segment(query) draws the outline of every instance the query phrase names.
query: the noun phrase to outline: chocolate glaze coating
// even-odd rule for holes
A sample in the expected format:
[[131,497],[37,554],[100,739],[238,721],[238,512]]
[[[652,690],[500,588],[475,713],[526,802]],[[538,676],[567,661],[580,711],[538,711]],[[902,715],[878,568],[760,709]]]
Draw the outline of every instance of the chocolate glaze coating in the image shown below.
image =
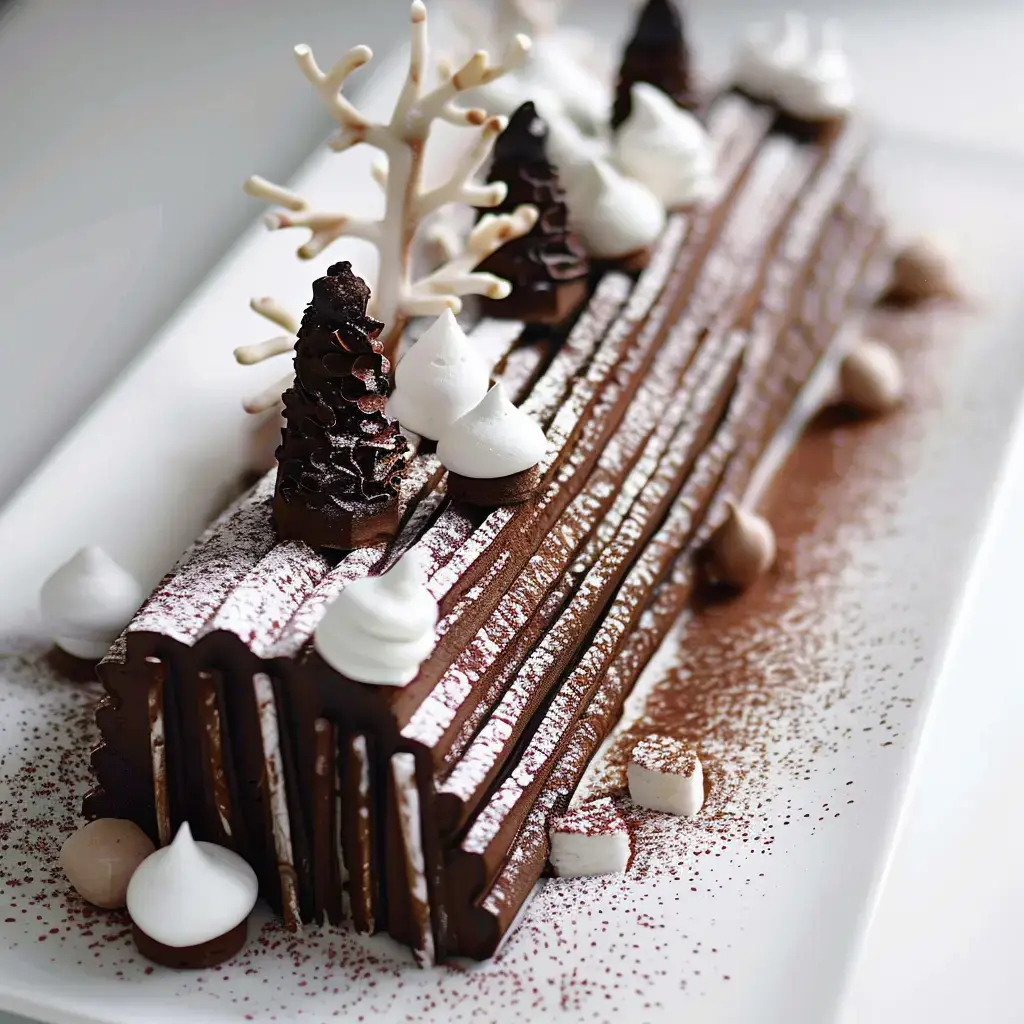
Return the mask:
[[133,923],[132,935],[139,952],[148,959],[162,966],[180,970],[199,970],[212,968],[231,959],[241,951],[247,940],[247,923],[243,921],[228,933],[198,945],[186,947],[173,947],[165,945],[150,937]]
[[540,481],[540,470],[535,466],[521,472],[503,477],[488,479],[469,478],[450,472],[448,479],[448,491],[453,500],[464,502],[470,505],[487,508],[524,503],[532,499],[536,492]]

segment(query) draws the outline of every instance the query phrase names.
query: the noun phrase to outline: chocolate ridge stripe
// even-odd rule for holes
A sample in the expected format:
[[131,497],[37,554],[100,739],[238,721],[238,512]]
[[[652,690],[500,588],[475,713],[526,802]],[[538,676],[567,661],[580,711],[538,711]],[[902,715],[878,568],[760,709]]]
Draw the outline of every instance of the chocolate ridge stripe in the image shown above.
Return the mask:
[[[677,557],[669,578],[655,588],[639,622],[608,669],[601,684],[567,742],[563,753],[507,856],[502,871],[472,913],[469,935],[485,944],[471,955],[487,955],[486,948],[496,943],[517,914],[530,889],[543,870],[548,850],[547,819],[566,805],[586,765],[620,713],[621,706],[642,669],[659,644],[691,594],[696,575],[692,555],[705,542],[719,522],[731,487],[723,484],[692,544]],[[879,236],[875,231],[853,251],[862,268]],[[774,403],[775,410],[785,410],[787,395]],[[601,796],[608,790],[598,789],[588,795]]]
[[[686,400],[669,386],[689,362],[673,369],[676,347],[683,344],[683,353],[691,352],[698,336],[702,316],[721,301],[722,292],[733,286],[734,262],[751,258],[749,250],[759,244],[751,224],[760,224],[762,216],[770,225],[776,208],[787,209],[812,172],[816,161],[811,153],[786,140],[775,140],[774,148],[766,147],[748,173],[747,189],[730,214],[715,252],[721,259],[707,259],[687,305],[687,314],[675,323],[614,436],[601,455],[588,483],[550,531],[516,583],[505,593],[490,620],[459,654],[402,735],[431,747],[436,753],[446,753],[449,725],[443,725],[448,715],[457,724],[482,694],[482,665],[472,666],[471,659],[483,650],[492,666],[504,654],[494,635],[504,616],[517,615],[519,630],[543,599],[574,556],[577,544],[565,551],[569,539],[586,527],[587,514],[573,516],[575,504],[585,502],[591,524],[601,522],[601,516],[622,499],[616,492],[623,479],[630,475],[652,432],[665,426],[664,409],[672,404],[681,416],[680,403]],[[529,596],[531,580],[548,574],[542,592]],[[632,434],[632,447],[619,456],[623,435]],[[554,563],[551,553],[561,548],[559,561]],[[643,422],[645,427],[635,431],[629,424]],[[606,514],[602,526],[613,531]],[[438,726],[447,730],[442,738],[437,735]],[[782,173],[781,168],[792,165],[792,173]],[[764,183],[758,185],[760,166]],[[501,674],[510,671],[506,661]]]
[[[526,707],[515,713],[504,699],[492,719],[468,750],[439,791],[439,815],[443,828],[453,828],[462,823],[480,795],[482,788],[500,766],[503,755],[516,740],[523,726],[523,713],[528,714],[537,697],[526,694]],[[793,154],[807,156],[806,150],[799,151],[794,144],[779,140],[777,149],[765,151],[766,165],[771,171],[766,180],[775,188],[782,215],[776,219],[774,206],[763,212],[767,220],[767,230],[760,220],[755,221],[756,229],[747,225],[742,217],[737,221],[751,232],[749,238],[741,233],[739,238],[748,243],[757,255],[749,257],[747,280],[740,286],[741,308],[727,312],[720,322],[719,331],[724,340],[731,323],[743,320],[749,315],[746,310],[757,305],[763,273],[761,263],[770,256],[773,244],[789,225],[791,206],[815,162],[811,161],[803,174],[799,173],[783,188],[778,181],[772,159],[777,154],[783,159]],[[554,666],[543,673],[552,686],[558,672],[573,648],[571,634],[555,625],[528,661],[524,672],[529,672],[531,664]],[[607,589],[602,583],[591,584],[589,579],[599,571],[592,570],[584,586],[592,588],[600,597]],[[448,794],[469,804],[457,810],[447,798]],[[632,555],[626,553],[616,571],[625,572]],[[760,194],[752,188],[748,195],[752,205],[760,199]],[[649,513],[643,520],[652,530],[655,522]],[[678,441],[671,449],[674,455],[679,453]],[[509,696],[515,703],[525,698]],[[634,542],[627,550],[639,550]],[[633,528],[645,531],[649,527],[639,526]]]
[[[750,132],[744,143],[731,146],[720,162],[719,171],[724,184],[722,200],[711,208],[697,213],[688,231],[689,241],[678,259],[673,234],[687,221],[679,215],[670,218],[669,225],[629,300],[624,318],[603,347],[616,363],[627,344],[637,345],[632,336],[650,319],[656,322],[647,325],[647,334],[655,336],[661,326],[657,319],[672,319],[679,311],[696,266],[717,234],[717,229],[735,196],[768,122],[759,114],[748,112]],[[593,422],[591,408],[613,367],[601,365],[599,354],[586,377],[578,381],[549,428],[549,453],[541,466],[548,480],[559,480],[549,498],[521,508],[495,510],[456,557],[441,558],[430,585],[432,594],[442,603],[442,612],[446,615],[455,600],[475,584],[487,569],[486,549],[499,543],[509,550],[536,525],[536,533],[544,529],[541,513],[543,506],[560,500],[568,485],[565,472],[556,477],[560,457],[570,447],[588,419]],[[658,297],[673,282],[675,303]],[[464,515],[460,507],[451,508],[450,517]],[[714,117],[709,125],[713,133],[720,130]],[[614,424],[599,439],[603,444]],[[420,543],[431,548],[429,536]],[[404,716],[401,710],[395,711],[401,720]],[[578,446],[573,452],[579,458]]]
[[[532,505],[496,510],[466,544],[435,572],[428,587],[441,601],[443,616],[438,628],[439,645],[414,682],[391,696],[393,714],[402,727],[436,686],[441,674],[489,616],[503,592],[522,569],[540,541],[585,482],[602,449],[617,428],[629,400],[641,384],[657,352],[664,325],[675,320],[704,265],[703,258],[732,207],[731,200],[697,216],[679,255],[665,243],[638,286],[624,320],[612,333],[604,362],[592,364],[587,376],[577,382],[549,432],[549,452],[544,470],[552,481],[545,494]],[[453,599],[469,586],[469,597],[452,607]],[[615,367],[619,359],[625,359],[628,372]],[[431,548],[430,531],[420,545]],[[748,165],[737,171],[736,186]],[[567,461],[562,466],[557,461],[560,452]]]
[[[510,775],[491,798],[486,808],[475,821],[462,845],[463,851],[484,858],[474,864],[472,858],[456,857],[451,870],[463,886],[484,882],[499,868],[507,848],[501,837],[506,834],[515,835],[522,820],[529,811],[530,797],[539,787],[538,779],[542,778],[543,763],[538,763],[531,769],[527,760],[529,749],[546,736],[550,753],[540,741],[538,757],[558,756],[559,739],[567,735],[571,722],[553,718],[554,726],[543,732],[539,729]],[[635,577],[633,608],[641,607],[639,601],[679,545],[672,533],[671,516],[627,578],[615,602],[619,603]],[[614,644],[618,643],[635,620],[637,612],[628,617],[615,617],[613,605],[606,613],[605,619],[619,639],[607,641],[614,656]],[[570,689],[573,679],[586,665],[588,657],[597,649],[603,626],[578,666],[563,685],[547,715],[551,715],[563,694]],[[591,686],[596,685],[606,664],[595,658],[596,664],[587,674]],[[807,232],[800,232],[798,224],[789,234],[806,243]],[[688,513],[685,490],[677,506],[684,516]],[[730,418],[742,422],[746,410],[740,408],[737,413],[731,410]],[[650,555],[660,542],[664,552],[660,559]],[[653,563],[653,568],[642,572],[642,565],[645,560]],[[518,803],[520,810],[517,816],[510,815],[510,809]],[[808,265],[819,247],[814,244],[811,257],[804,257]],[[819,229],[818,237],[825,236],[826,230]],[[753,379],[759,379],[761,375],[756,372]],[[815,212],[815,205],[811,202],[810,209]]]

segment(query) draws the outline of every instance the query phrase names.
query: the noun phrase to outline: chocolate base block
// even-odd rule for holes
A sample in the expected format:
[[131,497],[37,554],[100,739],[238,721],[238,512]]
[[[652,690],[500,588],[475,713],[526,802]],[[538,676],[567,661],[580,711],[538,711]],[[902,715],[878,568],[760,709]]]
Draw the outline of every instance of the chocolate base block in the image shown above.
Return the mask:
[[609,272],[618,271],[634,276],[640,274],[650,263],[654,248],[647,247],[613,259],[591,259],[591,268],[593,273],[598,276]]
[[452,499],[474,506],[485,508],[495,508],[500,506],[521,504],[531,500],[535,495],[540,482],[540,470],[536,466],[519,473],[493,479],[478,479],[465,477],[450,471],[448,479],[448,492]]
[[337,550],[348,550],[375,545],[391,538],[399,527],[398,497],[370,506],[372,514],[363,509],[352,513],[326,517],[321,510],[313,510],[303,503],[286,501],[278,492],[274,502],[274,520],[279,539],[303,541],[313,547]]
[[132,935],[139,952],[145,957],[158,965],[179,970],[199,970],[212,968],[231,959],[241,951],[247,940],[247,923],[243,921],[228,933],[198,945],[186,947],[174,947],[165,945],[150,937],[137,926],[133,924]]
[[[717,150],[720,193],[715,201],[672,216],[635,280],[617,269],[592,282],[593,293],[569,330],[526,330],[496,376],[528,365],[515,402],[546,431],[546,453],[529,482],[533,500],[511,505],[506,481],[468,481],[447,473],[425,447],[410,458],[395,511],[396,536],[337,558],[275,535],[271,476],[209,529],[142,607],[99,670],[107,695],[96,715],[104,741],[92,759],[100,784],[86,799],[87,815],[130,818],[163,843],[188,819],[196,837],[229,845],[252,863],[265,896],[289,925],[350,917],[360,931],[384,931],[412,948],[421,964],[456,955],[486,958],[498,947],[547,864],[547,821],[564,810],[585,768],[620,715],[622,703],[695,588],[698,554],[747,485],[764,452],[847,320],[875,299],[874,268],[887,254],[862,167],[867,141],[854,121],[831,136],[790,132],[773,110],[728,92],[707,105],[706,123]],[[436,649],[406,688],[369,687],[344,679],[317,656],[312,639],[326,609],[345,585],[386,568],[415,547],[440,610]]]
[[564,322],[585,303],[589,293],[589,286],[586,278],[563,282],[553,282],[547,286],[514,291],[512,296],[502,300],[480,299],[480,309],[484,316],[499,319],[518,319],[530,324],[556,325]]

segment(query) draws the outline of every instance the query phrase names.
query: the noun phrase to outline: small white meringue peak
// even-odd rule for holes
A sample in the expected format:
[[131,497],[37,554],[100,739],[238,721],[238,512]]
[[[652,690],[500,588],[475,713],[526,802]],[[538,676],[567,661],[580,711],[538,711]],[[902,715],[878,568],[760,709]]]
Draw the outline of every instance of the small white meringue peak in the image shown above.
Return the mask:
[[145,596],[140,584],[99,546],[88,546],[80,550],[45,581],[40,592],[40,607],[43,620],[57,645],[71,655],[87,660],[98,660],[105,656],[110,646],[140,606]]
[[395,374],[395,388],[388,401],[388,413],[399,421],[401,426],[426,438],[437,440],[445,428],[478,403],[487,392],[490,381],[490,371],[477,354],[450,310],[446,310],[432,324],[398,363]]
[[837,22],[830,21],[823,24],[806,58],[792,66],[782,75],[776,99],[781,108],[794,117],[810,122],[827,121],[842,117],[854,107],[855,93],[848,62]]
[[404,686],[415,678],[423,661],[429,657],[436,643],[435,630],[438,618],[438,605],[425,586],[426,573],[418,549],[414,548],[407,552],[387,571],[378,576],[357,580],[348,585],[330,605],[315,632],[314,644],[321,657],[338,672],[355,681],[377,685]]
[[645,185],[623,175],[606,160],[593,158],[579,166],[565,179],[570,220],[590,256],[597,259],[611,260],[628,257],[652,246],[664,228],[666,220],[665,209],[660,199]]
[[778,101],[784,78],[793,70],[804,64],[810,56],[810,39],[807,18],[796,12],[787,12],[779,25],[762,23],[749,26],[734,58],[733,79],[735,84],[756,98],[768,101]]
[[[563,111],[575,124],[588,133],[596,133],[606,124],[611,106],[611,97],[604,83],[576,60],[572,53],[556,37],[535,38],[523,76],[526,88],[524,98],[536,101],[535,93],[539,89],[541,94],[550,93],[557,97]],[[546,116],[542,106],[537,109]]]
[[610,154],[610,148],[605,138],[588,136],[582,133],[572,120],[563,114],[552,118],[545,117],[549,131],[547,143],[549,157],[558,170],[564,187],[568,187],[569,180],[581,169],[596,159],[607,158]]
[[625,174],[648,187],[668,209],[712,198],[716,189],[714,148],[706,130],[692,114],[682,109],[668,96],[650,84],[640,82],[631,89],[631,113],[618,130],[615,143],[615,163]]
[[452,424],[438,442],[437,453],[443,465],[450,471],[471,479],[497,479],[523,472],[537,465],[545,454],[547,443],[544,431],[529,415],[518,408],[509,400],[501,383],[497,383],[487,393],[478,405]]
[[128,885],[126,902],[131,919],[147,936],[166,946],[177,948],[196,946],[226,934],[245,921],[255,905],[259,888],[256,875],[246,861],[232,851],[211,843],[194,841],[188,823],[183,823],[171,844],[152,853],[136,869]]
[[546,120],[568,116],[561,98],[548,84],[534,76],[528,78],[522,73],[513,73],[496,79],[473,90],[472,99],[493,114],[510,116],[527,100],[532,101],[539,114]]

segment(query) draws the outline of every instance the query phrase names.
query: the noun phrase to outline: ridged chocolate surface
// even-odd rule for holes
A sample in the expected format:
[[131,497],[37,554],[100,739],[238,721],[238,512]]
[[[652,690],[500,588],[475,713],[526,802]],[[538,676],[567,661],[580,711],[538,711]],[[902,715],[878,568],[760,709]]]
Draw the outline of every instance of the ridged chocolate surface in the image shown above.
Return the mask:
[[[271,483],[266,479],[207,531],[145,604],[101,670],[109,695],[98,715],[105,742],[93,758],[101,786],[87,799],[87,812],[132,817],[161,839],[187,815],[197,836],[232,845],[254,863],[265,895],[291,920],[351,918],[361,930],[386,929],[421,957],[491,954],[547,862],[546,821],[566,803],[638,675],[693,590],[695,554],[721,517],[724,498],[741,493],[761,455],[855,301],[880,234],[858,174],[864,143],[856,127],[811,143],[773,130],[766,110],[731,95],[711,105],[707,125],[720,146],[721,201],[707,209],[674,216],[639,281],[607,275],[565,337],[523,338],[499,367],[518,399],[544,427],[549,441],[537,500],[484,513],[449,500],[441,467],[430,453],[412,455],[399,498],[399,528],[396,540],[329,559],[298,542],[277,543],[270,520]],[[425,555],[431,590],[441,605],[438,647],[414,682],[400,690],[362,686],[342,678],[312,653],[309,641],[329,601],[350,581],[380,570],[413,545]]]

